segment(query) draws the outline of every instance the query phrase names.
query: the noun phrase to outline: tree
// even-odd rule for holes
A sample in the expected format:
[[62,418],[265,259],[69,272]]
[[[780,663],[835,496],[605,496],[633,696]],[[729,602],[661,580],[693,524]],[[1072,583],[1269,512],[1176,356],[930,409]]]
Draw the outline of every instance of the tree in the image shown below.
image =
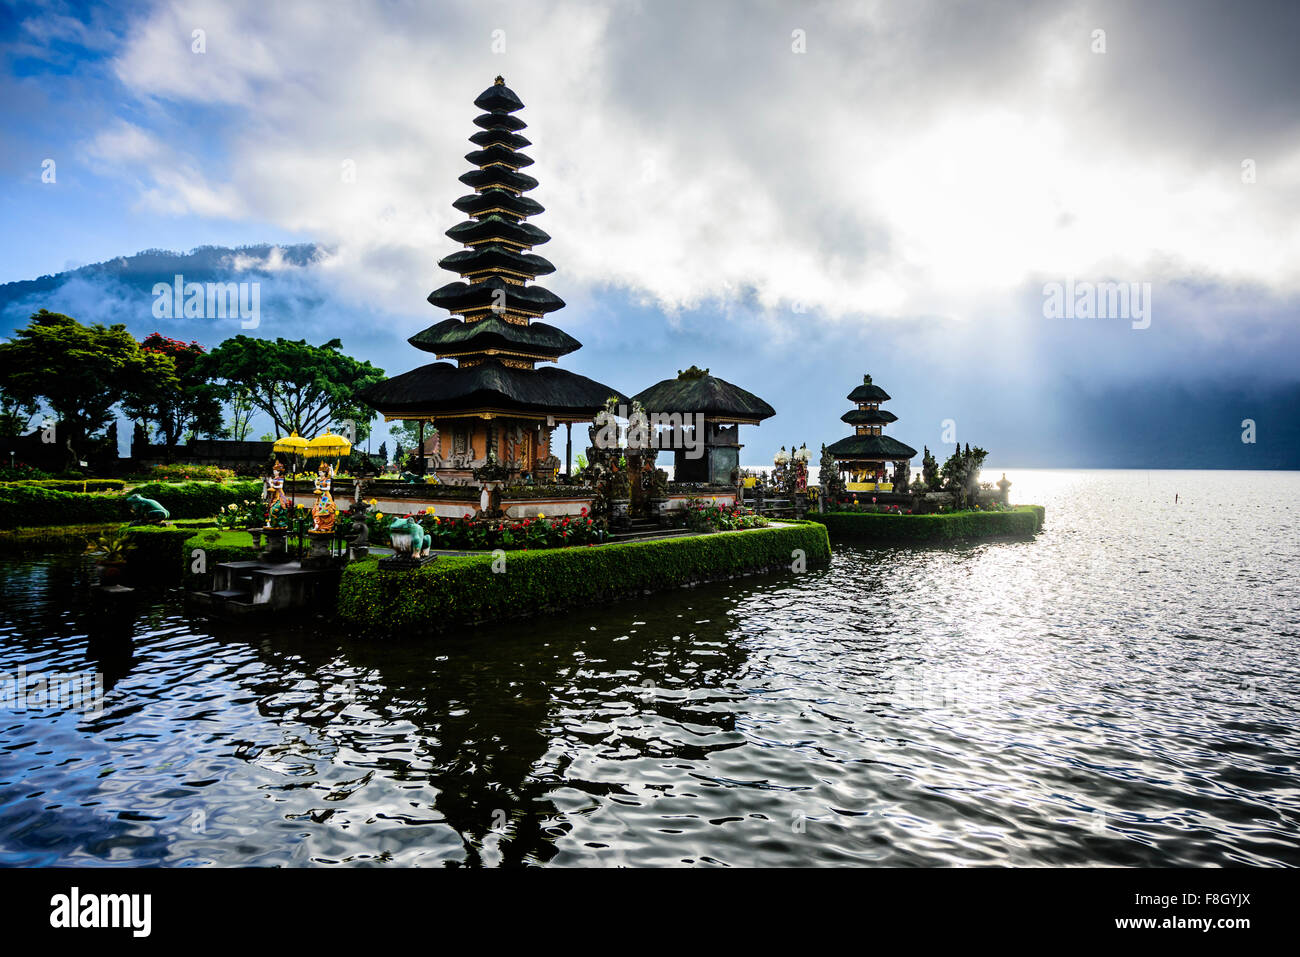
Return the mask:
[[381,442],[378,452],[379,457],[381,458],[386,465],[388,462],[387,449],[386,442]]
[[[418,445],[419,439],[419,422],[415,420],[396,420],[389,423],[390,434],[396,439],[404,440],[408,444],[412,446]],[[426,425],[424,433],[426,440],[435,433],[431,426]]]
[[241,335],[228,339],[199,360],[199,372],[221,383],[221,395],[228,401],[243,401],[269,416],[281,436],[294,432],[309,439],[329,426],[339,426],[351,419],[356,425],[355,441],[363,440],[374,412],[359,399],[359,391],[384,379],[383,370],[343,354],[338,338],[315,347],[304,340],[260,339]]
[[27,406],[43,400],[57,419],[56,442],[67,450],[74,461],[85,456],[90,439],[103,429],[127,387],[151,376],[164,381],[174,374],[160,356],[147,356],[123,325],[84,325],[70,316],[42,309],[31,316],[28,326],[15,332],[11,341],[0,344],[0,378],[8,399]]
[[142,352],[151,357],[158,357],[171,362],[172,376],[161,379],[149,376],[129,390],[123,399],[123,407],[132,418],[155,425],[164,446],[171,450],[188,434],[215,436],[223,432],[219,390],[200,369],[200,361],[206,351],[196,342],[185,343],[154,332],[140,343]]
[[0,387],[0,437],[14,437],[25,434],[32,426],[32,421],[38,410],[38,403],[32,399],[23,400],[11,395]]
[[217,386],[218,394],[228,402],[230,409],[230,416],[226,431],[233,440],[246,441],[251,430],[252,415],[256,410],[252,403],[248,390],[238,386]]

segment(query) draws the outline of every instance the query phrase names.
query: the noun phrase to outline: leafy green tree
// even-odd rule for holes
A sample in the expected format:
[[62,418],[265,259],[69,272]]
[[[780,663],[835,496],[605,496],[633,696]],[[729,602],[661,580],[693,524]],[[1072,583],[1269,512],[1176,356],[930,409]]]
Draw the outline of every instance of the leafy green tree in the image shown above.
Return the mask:
[[85,325],[69,316],[43,309],[32,315],[28,326],[15,332],[10,342],[0,344],[0,379],[9,400],[28,406],[43,401],[57,419],[56,442],[67,450],[75,461],[90,451],[90,439],[100,433],[112,417],[112,411],[125,394],[151,377],[164,382],[175,377],[169,363],[159,356],[145,354],[124,325]]
[[15,437],[26,433],[33,427],[33,419],[38,411],[38,403],[33,400],[23,400],[11,395],[0,387],[0,437]]
[[224,341],[198,362],[198,372],[219,383],[225,401],[243,401],[269,416],[280,436],[295,432],[310,439],[327,427],[337,427],[349,419],[356,423],[356,440],[363,440],[374,412],[359,399],[359,391],[384,379],[384,371],[343,353],[338,338],[315,347],[304,340],[262,339],[240,335]]
[[131,417],[153,426],[167,448],[174,448],[184,436],[195,435],[219,436],[223,431],[219,389],[200,371],[199,363],[205,352],[197,342],[186,343],[154,333],[140,342],[141,350],[149,356],[164,359],[171,363],[172,375],[161,379],[148,377],[135,385],[123,399],[123,408]]

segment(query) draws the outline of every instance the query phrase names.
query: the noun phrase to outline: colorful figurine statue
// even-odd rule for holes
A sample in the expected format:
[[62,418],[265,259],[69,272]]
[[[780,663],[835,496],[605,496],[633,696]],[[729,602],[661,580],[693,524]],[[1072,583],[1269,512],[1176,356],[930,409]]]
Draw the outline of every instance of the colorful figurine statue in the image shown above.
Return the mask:
[[319,467],[317,477],[314,484],[314,489],[317,500],[312,509],[313,523],[312,532],[333,532],[337,511],[331,491],[331,482],[333,474],[333,469],[327,462],[322,461]]
[[266,511],[265,527],[275,529],[287,529],[291,527],[292,515],[292,509],[284,494],[284,474],[285,468],[282,463],[276,462],[272,472],[272,476],[268,479],[268,507]]

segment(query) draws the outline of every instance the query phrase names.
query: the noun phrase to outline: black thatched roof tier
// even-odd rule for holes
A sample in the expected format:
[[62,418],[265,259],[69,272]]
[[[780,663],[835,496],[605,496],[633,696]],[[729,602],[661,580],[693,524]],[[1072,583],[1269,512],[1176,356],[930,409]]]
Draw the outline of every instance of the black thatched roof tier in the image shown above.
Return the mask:
[[513,113],[524,108],[524,104],[514,92],[505,86],[503,78],[498,76],[495,80],[493,85],[478,96],[474,101],[474,105],[486,111],[506,113]]
[[485,167],[494,164],[499,164],[515,170],[533,165],[534,160],[525,154],[500,145],[494,145],[484,149],[472,151],[464,156],[466,160],[476,166]]
[[502,146],[513,150],[521,149],[531,145],[531,141],[519,134],[508,130],[498,129],[491,129],[478,131],[469,137],[470,141],[481,148],[486,148],[496,145]]
[[487,130],[502,129],[509,131],[516,131],[526,128],[527,124],[520,118],[503,112],[489,112],[476,117],[473,121],[475,125]]
[[511,216],[521,218],[539,214],[545,210],[539,203],[529,197],[518,195],[499,189],[492,189],[477,193],[473,193],[459,198],[453,203],[453,207],[471,216],[478,217],[494,214]]
[[894,461],[909,460],[917,454],[916,450],[891,437],[883,435],[855,435],[840,440],[827,447],[827,451],[836,459],[879,461]]
[[543,314],[556,311],[565,305],[564,301],[544,287],[533,285],[524,286],[508,283],[499,277],[492,277],[478,283],[452,282],[430,293],[427,300],[435,306],[459,313],[492,310],[494,305],[499,310],[524,314]]
[[853,409],[841,416],[841,421],[854,425],[884,425],[897,421],[897,416],[892,412],[885,410],[867,410]]
[[878,402],[890,400],[890,395],[884,390],[868,381],[853,390],[848,396],[849,401],[862,402]]
[[570,416],[576,421],[589,420],[602,410],[609,396],[626,403],[627,398],[616,390],[583,376],[552,366],[528,370],[511,368],[491,358],[463,368],[444,362],[432,363],[369,387],[361,393],[362,398],[383,414],[389,416],[435,417],[440,413],[471,414],[479,412],[523,413],[556,416],[559,420]]
[[544,244],[550,240],[550,236],[544,231],[530,223],[511,220],[496,214],[491,214],[480,219],[463,222],[446,230],[445,235],[462,244],[475,245],[495,241],[511,245],[529,247]]
[[441,268],[464,275],[496,271],[525,275],[532,278],[553,273],[556,269],[549,261],[538,255],[520,252],[512,248],[496,244],[487,244],[470,249],[457,251],[440,260],[438,264]]
[[449,318],[414,335],[407,340],[418,349],[440,356],[472,354],[476,351],[496,350],[522,356],[554,358],[573,352],[581,347],[581,343],[556,327],[542,322],[531,322],[527,326],[506,321],[494,314],[483,319],[468,323],[456,318]]
[[481,169],[475,169],[461,175],[458,180],[473,189],[479,191],[490,188],[497,187],[519,192],[531,190],[539,185],[538,180],[524,173],[520,173],[503,166],[496,165]]
[[722,379],[703,373],[693,368],[673,379],[667,379],[653,385],[634,396],[648,412],[671,413],[702,413],[707,418],[721,421],[755,423],[774,415],[775,411],[768,403],[751,393]]

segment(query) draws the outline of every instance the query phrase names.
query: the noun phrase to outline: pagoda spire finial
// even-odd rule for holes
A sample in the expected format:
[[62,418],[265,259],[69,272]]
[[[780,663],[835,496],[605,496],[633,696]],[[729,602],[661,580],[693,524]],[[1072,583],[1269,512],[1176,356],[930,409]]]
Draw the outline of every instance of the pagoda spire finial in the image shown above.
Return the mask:
[[501,86],[505,85],[504,77],[501,75],[497,75],[494,80],[494,85]]

